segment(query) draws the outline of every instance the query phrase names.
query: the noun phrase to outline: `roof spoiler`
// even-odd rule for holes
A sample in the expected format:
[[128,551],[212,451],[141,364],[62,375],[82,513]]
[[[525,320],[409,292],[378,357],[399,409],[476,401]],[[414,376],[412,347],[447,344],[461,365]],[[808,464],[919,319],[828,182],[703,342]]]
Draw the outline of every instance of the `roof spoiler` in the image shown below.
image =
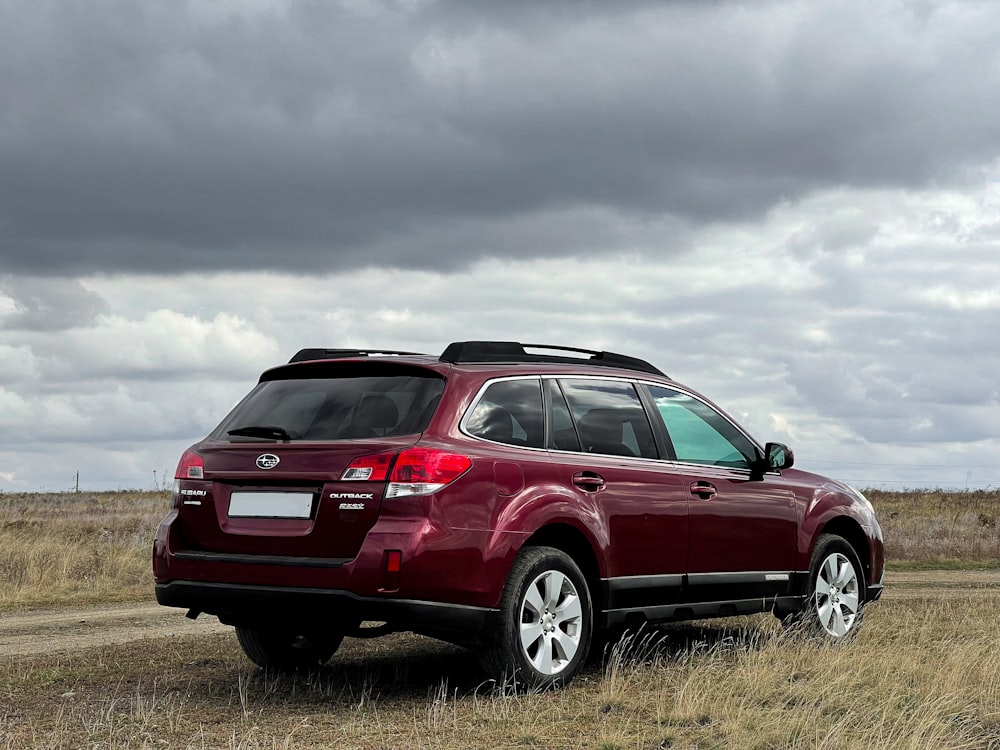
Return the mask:
[[289,364],[298,362],[320,360],[389,355],[419,355],[419,353],[384,349],[341,349],[307,348],[299,351],[289,360]]

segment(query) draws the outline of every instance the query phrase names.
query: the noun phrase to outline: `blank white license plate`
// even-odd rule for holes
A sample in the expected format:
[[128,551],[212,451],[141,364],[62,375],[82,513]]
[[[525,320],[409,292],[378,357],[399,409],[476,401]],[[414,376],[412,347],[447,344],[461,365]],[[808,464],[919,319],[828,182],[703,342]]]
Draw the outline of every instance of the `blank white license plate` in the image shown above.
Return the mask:
[[306,518],[310,518],[313,498],[312,493],[290,492],[233,492],[230,497],[229,512],[229,517]]

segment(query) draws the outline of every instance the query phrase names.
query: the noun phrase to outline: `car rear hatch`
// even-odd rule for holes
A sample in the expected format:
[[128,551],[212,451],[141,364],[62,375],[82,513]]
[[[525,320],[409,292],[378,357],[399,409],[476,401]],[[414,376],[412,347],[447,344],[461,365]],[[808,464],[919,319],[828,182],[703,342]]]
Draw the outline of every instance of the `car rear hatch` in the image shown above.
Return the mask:
[[[418,441],[443,393],[444,377],[431,369],[399,363],[343,362],[313,362],[278,368],[265,373],[260,382],[207,439],[185,454],[178,472],[180,538],[186,552],[229,559],[279,563],[288,557],[300,564],[304,558],[331,562],[353,558],[378,517],[386,486],[386,461]],[[384,464],[372,470],[371,455]]]

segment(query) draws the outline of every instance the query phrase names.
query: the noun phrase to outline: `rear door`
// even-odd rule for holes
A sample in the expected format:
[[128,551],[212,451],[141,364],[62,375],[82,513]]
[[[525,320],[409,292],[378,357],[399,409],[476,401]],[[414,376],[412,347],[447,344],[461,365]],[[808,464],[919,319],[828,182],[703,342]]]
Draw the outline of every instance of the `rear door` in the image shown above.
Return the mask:
[[182,532],[191,550],[232,555],[333,559],[353,559],[378,516],[386,485],[386,471],[370,473],[371,481],[341,480],[352,463],[374,454],[395,453],[417,442],[443,392],[444,380],[433,371],[413,366],[359,363],[311,363],[272,370],[197,450],[204,462],[203,482],[191,483],[186,496],[181,509]]
[[668,603],[679,590],[686,563],[688,544],[687,500],[669,465],[657,460],[659,453],[648,418],[633,382],[596,378],[561,378],[546,380],[551,425],[550,446],[567,483],[578,493],[591,495],[604,518],[611,545],[605,551],[609,576],[610,608]]

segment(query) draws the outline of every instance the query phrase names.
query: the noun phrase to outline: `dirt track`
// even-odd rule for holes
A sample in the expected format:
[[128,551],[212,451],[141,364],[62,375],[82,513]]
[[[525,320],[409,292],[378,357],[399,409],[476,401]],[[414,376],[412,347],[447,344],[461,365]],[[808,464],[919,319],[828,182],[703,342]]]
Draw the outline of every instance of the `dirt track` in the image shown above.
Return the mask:
[[[24,655],[60,651],[73,651],[90,647],[124,643],[147,639],[169,638],[226,631],[228,627],[221,624],[213,617],[203,616],[193,621],[186,618],[183,610],[148,603],[99,608],[0,614],[0,655]],[[890,599],[987,595],[1000,596],[1000,570],[983,571],[923,571],[888,573],[885,598]]]
[[193,621],[185,617],[183,610],[163,607],[153,603],[93,609],[82,609],[4,614],[0,616],[0,655],[21,655],[74,650],[97,646],[124,643],[146,639],[169,638],[200,633],[220,632],[229,629],[213,617],[203,616]]

